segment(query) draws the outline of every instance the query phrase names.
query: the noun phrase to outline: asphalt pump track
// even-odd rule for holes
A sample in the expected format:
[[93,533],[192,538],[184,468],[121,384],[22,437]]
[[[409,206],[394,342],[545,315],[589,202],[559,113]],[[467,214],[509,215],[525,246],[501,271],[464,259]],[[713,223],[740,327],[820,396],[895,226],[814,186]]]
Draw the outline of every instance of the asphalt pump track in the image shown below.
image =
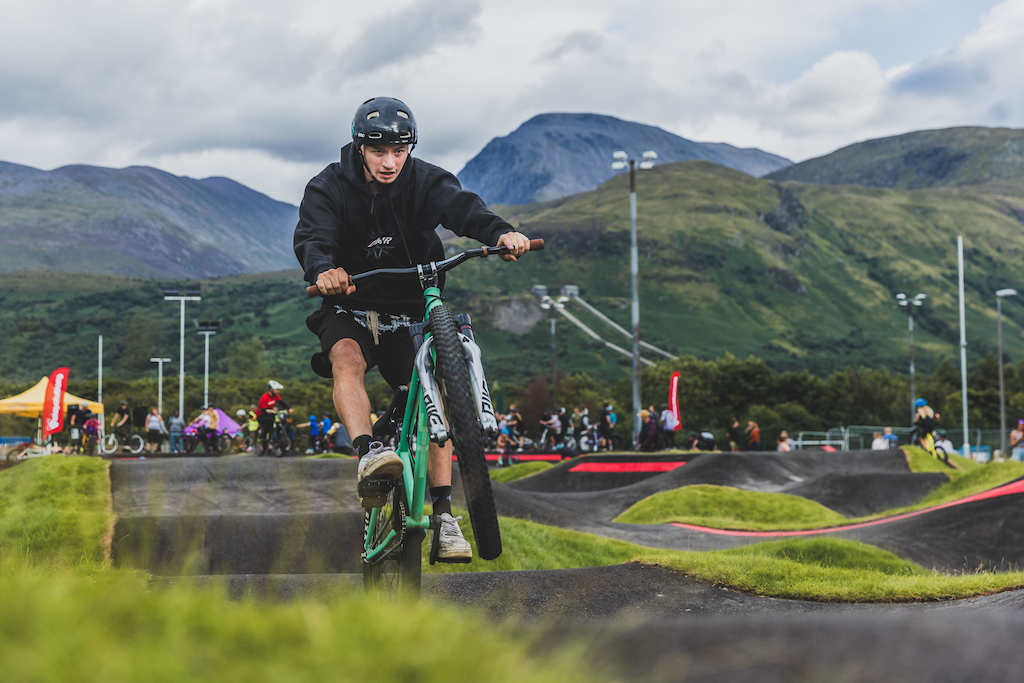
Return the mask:
[[[533,631],[544,629],[541,650],[584,638],[594,664],[625,680],[851,680],[1020,680],[1024,673],[1024,656],[1017,642],[1024,629],[1024,590],[965,600],[919,604],[836,604],[763,598],[704,584],[661,568],[634,565],[562,570],[424,575],[423,593],[430,599],[478,610],[495,619],[516,619]],[[325,599],[360,589],[361,510],[355,492],[355,460],[230,456],[113,462],[111,474],[116,522],[112,555],[116,564],[146,568],[161,582],[187,581],[224,584],[230,593],[279,600],[299,598]],[[610,521],[631,505],[656,492],[702,483],[802,495],[852,517],[912,504],[946,480],[942,473],[912,474],[900,451],[831,453],[809,451],[786,454],[683,454],[641,459],[631,455],[584,456],[512,484],[494,486],[498,513],[658,548],[704,550],[764,541],[765,536],[670,525],[625,525]],[[1024,489],[1019,482],[993,494],[866,526],[817,532],[871,543],[928,567],[953,572],[981,566],[998,570],[1024,566]]]

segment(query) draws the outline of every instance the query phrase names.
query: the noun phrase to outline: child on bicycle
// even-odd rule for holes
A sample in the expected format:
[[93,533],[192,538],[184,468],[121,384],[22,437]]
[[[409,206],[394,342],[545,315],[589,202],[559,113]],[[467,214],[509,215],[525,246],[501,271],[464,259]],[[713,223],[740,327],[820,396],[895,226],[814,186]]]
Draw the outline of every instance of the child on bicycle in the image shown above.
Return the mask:
[[[323,298],[322,308],[308,317],[306,326],[319,337],[321,349],[310,361],[315,374],[334,379],[334,401],[338,416],[349,432],[360,460],[358,471],[360,483],[373,478],[396,478],[402,474],[402,460],[393,449],[371,439],[370,406],[362,376],[376,365],[393,390],[411,380],[414,352],[408,327],[424,318],[424,301],[418,284],[413,278],[382,278],[355,286],[349,275],[386,267],[408,267],[443,258],[444,250],[435,228],[439,225],[488,245],[509,246],[508,261],[529,251],[529,239],[488,209],[479,196],[463,189],[453,174],[410,155],[418,140],[417,123],[409,107],[395,98],[377,97],[360,104],[351,123],[352,142],[342,148],[340,160],[331,164],[308,183],[300,207],[293,248],[309,283],[317,286]],[[450,511],[452,446],[450,440],[443,448],[431,443],[428,458],[428,484],[435,514],[442,516],[439,560],[468,559],[473,554]],[[360,494],[362,506],[370,509],[381,501]]]

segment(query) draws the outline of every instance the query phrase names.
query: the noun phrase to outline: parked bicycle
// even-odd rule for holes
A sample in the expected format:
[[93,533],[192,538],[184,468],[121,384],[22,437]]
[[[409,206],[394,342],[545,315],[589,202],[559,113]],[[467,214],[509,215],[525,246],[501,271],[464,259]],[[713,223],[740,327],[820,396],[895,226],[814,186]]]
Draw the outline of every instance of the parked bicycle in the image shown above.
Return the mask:
[[193,454],[200,445],[206,453],[218,456],[230,451],[232,447],[232,437],[224,430],[213,430],[201,427],[185,433],[183,439],[185,454]]
[[[446,259],[411,268],[379,269],[352,276],[354,282],[374,276],[418,276],[426,304],[424,321],[411,326],[416,355],[410,383],[396,391],[390,407],[374,426],[374,440],[396,439],[396,450],[404,465],[402,478],[380,483],[382,504],[364,512],[364,587],[385,597],[419,593],[422,567],[421,546],[429,530],[432,540],[428,555],[431,565],[437,560],[440,526],[439,515],[424,516],[428,444],[432,442],[442,445],[453,439],[479,557],[488,561],[497,558],[502,550],[500,533],[484,451],[485,437],[497,433],[497,425],[483,370],[480,350],[475,341],[468,315],[455,315],[443,304],[438,283],[439,275],[474,257],[499,256],[509,252],[506,247],[481,247],[456,254]],[[543,249],[543,240],[531,240],[531,250]],[[310,297],[320,294],[313,285],[306,290]]]

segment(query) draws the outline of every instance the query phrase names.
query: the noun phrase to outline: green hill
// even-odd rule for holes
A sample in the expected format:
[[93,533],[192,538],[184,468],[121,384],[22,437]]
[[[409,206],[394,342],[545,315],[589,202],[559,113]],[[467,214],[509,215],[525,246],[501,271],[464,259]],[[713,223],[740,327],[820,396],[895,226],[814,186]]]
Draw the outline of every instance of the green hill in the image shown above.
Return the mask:
[[[1016,215],[1024,215],[1024,199],[987,193],[984,186],[906,190],[772,182],[705,162],[662,165],[638,175],[642,335],[648,341],[671,351],[706,357],[756,354],[777,369],[807,369],[817,374],[861,364],[904,372],[907,365],[906,319],[892,297],[899,291],[930,296],[917,312],[915,342],[922,373],[958,355],[956,235],[965,237],[969,353],[974,360],[995,349],[995,289],[1017,286],[1024,240]],[[520,383],[550,372],[550,327],[529,291],[530,285],[579,285],[582,297],[628,328],[628,179],[623,175],[590,192],[547,203],[497,209],[529,235],[547,239],[548,248],[511,264],[488,259],[472,261],[450,274],[446,293],[456,308],[472,313],[492,380]],[[28,273],[0,275],[0,378],[31,382],[66,361],[77,379],[96,376],[96,335],[104,334],[107,365],[115,377],[155,374],[149,356],[178,357],[178,307],[161,299],[161,287],[182,282]],[[202,374],[202,347],[191,322],[198,319],[221,320],[223,332],[211,342],[213,374],[274,372],[281,377],[311,377],[307,360],[316,343],[302,322],[316,303],[306,300],[298,270],[203,280],[203,302],[188,305],[188,373]],[[585,370],[606,385],[628,377],[629,360],[605,349],[565,322],[558,322],[557,365],[561,371]],[[1024,305],[1011,298],[1004,302],[1004,343],[1010,356],[1019,358],[1023,349]],[[597,321],[569,303],[570,310],[611,340],[624,343]]]
[[948,129],[923,131],[868,141],[846,147],[825,156],[793,165],[764,176],[776,181],[796,181],[821,184],[840,184],[911,189],[988,184],[989,191],[1006,192],[1019,195],[1024,183],[1024,131],[1003,128],[961,127]]

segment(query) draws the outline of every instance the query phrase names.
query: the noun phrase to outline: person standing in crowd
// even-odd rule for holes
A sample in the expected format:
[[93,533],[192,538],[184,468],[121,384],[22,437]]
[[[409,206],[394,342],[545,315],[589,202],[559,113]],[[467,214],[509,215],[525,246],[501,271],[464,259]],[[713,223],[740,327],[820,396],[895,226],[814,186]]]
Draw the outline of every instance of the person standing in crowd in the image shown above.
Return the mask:
[[761,451],[761,435],[759,426],[755,421],[749,420],[745,434],[745,449],[749,451]]
[[517,408],[515,403],[509,405],[509,411],[506,417],[510,436],[516,443],[516,447],[518,451],[522,451],[524,444],[522,432],[523,430],[523,419]]
[[887,445],[887,448],[898,448],[898,436],[894,434],[891,426],[886,426],[883,431],[882,437],[885,441]]
[[729,444],[730,452],[738,452],[743,441],[743,436],[738,419],[734,417],[730,426],[727,430],[727,437]]
[[163,418],[156,407],[152,407],[146,418],[147,440],[146,449],[151,453],[158,453],[162,444],[164,435],[169,432]]
[[169,420],[168,430],[169,432],[169,451],[172,453],[183,453],[183,436],[185,424],[184,420],[180,415],[178,410],[174,410]]
[[675,435],[676,429],[679,424],[674,411],[670,410],[668,404],[663,404],[660,416],[660,424],[663,435],[663,448],[675,448]]
[[886,450],[889,448],[888,444],[884,438],[882,432],[876,432],[873,434],[873,438],[871,446],[871,450]]
[[1017,461],[1024,459],[1024,420],[1018,420],[1017,424],[1009,435],[1011,454],[1011,459]]
[[656,422],[652,419],[650,411],[645,409],[640,411],[641,425],[637,440],[636,450],[644,452],[652,452],[656,450],[657,434],[658,430]]
[[777,439],[777,452],[788,452],[792,451],[792,444],[787,431],[783,429]]

